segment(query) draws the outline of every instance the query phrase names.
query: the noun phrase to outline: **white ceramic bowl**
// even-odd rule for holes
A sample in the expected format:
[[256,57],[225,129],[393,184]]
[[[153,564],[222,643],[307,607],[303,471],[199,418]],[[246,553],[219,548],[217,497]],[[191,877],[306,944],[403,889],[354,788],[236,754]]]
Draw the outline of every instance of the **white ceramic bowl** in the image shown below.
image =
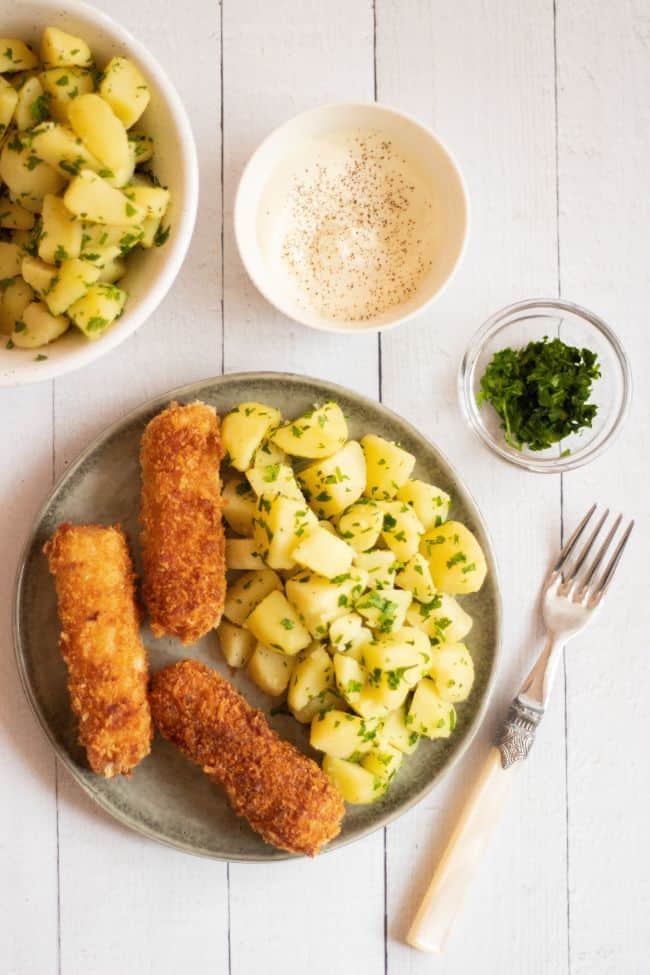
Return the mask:
[[[413,317],[440,295],[451,279],[463,256],[469,229],[469,205],[464,181],[458,166],[448,150],[434,134],[414,119],[387,107],[375,104],[343,103],[323,106],[300,114],[273,131],[252,155],[242,174],[237,191],[234,209],[234,230],[241,258],[251,279],[267,300],[288,317],[314,328],[334,332],[377,332],[397,325]],[[435,249],[432,253],[433,263],[411,298],[366,321],[344,321],[324,316],[300,303],[266,255],[260,231],[262,215],[266,209],[265,193],[270,181],[295,154],[318,156],[319,142],[349,129],[379,132],[391,140],[396,149],[417,162],[419,170],[426,180],[436,213]]]
[[[189,121],[180,98],[158,63],[146,49],[123,28],[106,15],[79,0],[23,0],[19,3],[6,4],[2,12],[2,33],[38,44],[44,28],[51,24],[86,39],[101,67],[115,54],[126,55],[138,64],[151,89],[151,101],[138,126],[154,138],[156,146],[152,167],[156,175],[171,192],[171,204],[165,219],[171,226],[170,237],[162,247],[133,253],[129,258],[127,275],[119,282],[130,294],[124,314],[103,336],[91,342],[73,327],[60,339],[41,350],[6,349],[0,335],[0,386],[19,385],[53,378],[80,367],[104,355],[130,335],[152,314],[171,286],[180,268],[188,248],[195,221],[198,201],[198,170],[195,146]],[[47,360],[35,362],[36,352],[45,352]]]

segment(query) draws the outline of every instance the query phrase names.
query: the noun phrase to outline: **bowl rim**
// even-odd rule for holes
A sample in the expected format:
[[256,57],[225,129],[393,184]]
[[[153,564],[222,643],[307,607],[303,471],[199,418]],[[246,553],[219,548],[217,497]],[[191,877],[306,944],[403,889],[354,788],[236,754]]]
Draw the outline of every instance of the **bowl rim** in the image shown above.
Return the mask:
[[[621,342],[610,326],[601,318],[582,305],[560,298],[547,298],[541,297],[515,302],[503,307],[487,319],[473,335],[462,357],[457,376],[457,391],[462,414],[473,431],[490,450],[506,462],[518,468],[534,473],[557,474],[580,468],[600,456],[614,441],[619,434],[630,407],[633,383],[629,362]],[[516,312],[527,311],[537,308],[569,312],[584,320],[598,331],[613,351],[620,368],[622,384],[621,403],[611,427],[601,439],[595,438],[593,446],[577,454],[538,460],[526,455],[517,455],[508,450],[489,434],[480,416],[480,411],[473,393],[474,372],[485,343],[502,328],[511,323],[503,321]]]
[[177,133],[184,185],[184,205],[180,212],[166,249],[164,264],[152,285],[139,300],[137,311],[129,312],[128,305],[117,329],[111,329],[97,341],[80,346],[59,360],[35,363],[19,363],[14,371],[10,366],[0,368],[0,388],[28,385],[51,380],[88,365],[114,349],[135,332],[153,313],[169,291],[181,268],[190,244],[198,210],[199,188],[198,155],[189,117],[177,90],[156,58],[130,31],[107,14],[82,0],[68,0],[63,8],[57,0],[29,0],[34,6],[73,18],[77,15],[95,23],[114,40],[137,58],[146,73],[155,79],[167,107]]
[[12,600],[12,637],[14,657],[22,688],[39,725],[62,763],[83,791],[109,815],[128,828],[167,847],[202,858],[228,862],[266,863],[300,859],[298,855],[274,848],[271,855],[262,858],[243,854],[228,856],[197,849],[189,843],[162,836],[151,827],[133,819],[119,808],[111,804],[88,783],[65,747],[59,742],[41,710],[31,683],[22,649],[20,615],[23,586],[28,556],[33,546],[37,531],[53,498],[68,478],[83,465],[90,454],[121,428],[174,399],[183,399],[194,396],[207,384],[249,381],[300,382],[315,383],[334,397],[338,394],[350,395],[392,421],[396,420],[418,439],[426,442],[461,485],[474,510],[483,535],[487,559],[493,583],[495,624],[494,651],[482,698],[467,727],[464,737],[439,771],[419,790],[394,811],[385,813],[379,820],[333,846],[326,845],[320,853],[333,853],[362,839],[395,821],[420,802],[437,787],[462,760],[483,723],[494,692],[503,654],[503,602],[499,571],[494,545],[482,512],[474,496],[442,450],[410,422],[380,402],[336,383],[302,374],[271,371],[248,371],[211,376],[177,387],[148,399],[100,431],[72,461],[59,476],[31,521],[18,561]]
[[[472,217],[470,199],[466,180],[456,157],[445,143],[435,132],[412,115],[379,102],[357,101],[327,102],[310,108],[291,117],[273,128],[256,147],[248,159],[239,178],[234,198],[233,217],[234,236],[241,261],[251,281],[266,300],[282,314],[292,321],[315,330],[335,334],[350,335],[377,334],[388,331],[411,320],[423,312],[443,295],[455,277],[465,257],[471,229]],[[339,322],[333,319],[331,324],[309,321],[289,310],[273,296],[250,265],[247,255],[250,247],[245,244],[245,235],[243,230],[242,201],[253,163],[269,142],[285,129],[299,121],[326,111],[361,109],[393,117],[414,126],[436,144],[446,158],[458,182],[463,208],[463,236],[457,256],[447,276],[436,291],[414,309],[390,321],[381,324],[365,323],[361,328],[357,322]]]

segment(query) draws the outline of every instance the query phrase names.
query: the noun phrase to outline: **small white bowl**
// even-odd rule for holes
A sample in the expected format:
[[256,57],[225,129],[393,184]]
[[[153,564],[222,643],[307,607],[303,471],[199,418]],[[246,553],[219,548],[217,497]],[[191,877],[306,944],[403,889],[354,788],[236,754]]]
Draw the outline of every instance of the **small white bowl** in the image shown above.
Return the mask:
[[[85,365],[109,352],[135,331],[154,311],[172,285],[187,252],[195,221],[198,201],[198,169],[195,146],[189,120],[178,94],[153,56],[127,31],[106,15],[79,0],[23,0],[7,6],[2,15],[3,36],[13,36],[38,45],[45,26],[55,26],[86,39],[101,67],[115,54],[126,55],[138,64],[151,89],[151,101],[138,126],[154,138],[156,147],[152,168],[161,183],[169,188],[172,201],[164,222],[172,227],[169,239],[159,248],[132,253],[128,261],[128,272],[119,283],[130,293],[124,314],[107,332],[95,341],[89,341],[73,327],[60,339],[40,350],[5,349],[6,337],[0,336],[0,386],[20,385],[50,379]],[[48,355],[45,361],[35,361],[38,352]]]
[[[341,103],[319,107],[296,116],[273,131],[255,151],[243,171],[236,194],[234,210],[235,237],[242,260],[252,281],[269,302],[288,317],[313,328],[338,333],[378,332],[395,326],[413,317],[440,295],[451,279],[461,260],[466,246],[469,224],[469,207],[466,187],[458,166],[449,151],[433,133],[414,119],[395,110],[376,104]],[[305,306],[297,299],[266,255],[260,231],[265,204],[265,193],[274,175],[285,170],[293,156],[313,153],[315,159],[324,140],[350,130],[378,132],[390,139],[396,149],[417,162],[421,174],[425,174],[436,211],[436,241],[432,267],[422,279],[411,298],[366,321],[348,321],[327,317]]]

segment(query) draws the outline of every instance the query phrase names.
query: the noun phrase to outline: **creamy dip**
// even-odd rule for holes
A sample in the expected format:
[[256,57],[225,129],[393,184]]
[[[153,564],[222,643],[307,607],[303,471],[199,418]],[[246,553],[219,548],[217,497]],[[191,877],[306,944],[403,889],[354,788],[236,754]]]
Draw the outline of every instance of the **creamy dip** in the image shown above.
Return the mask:
[[432,265],[435,229],[434,206],[429,181],[416,162],[400,152],[385,134],[375,131],[349,130],[311,140],[280,166],[270,177],[261,200],[258,233],[262,253],[273,273],[283,276],[283,284],[299,306],[333,320],[365,322],[411,299]]

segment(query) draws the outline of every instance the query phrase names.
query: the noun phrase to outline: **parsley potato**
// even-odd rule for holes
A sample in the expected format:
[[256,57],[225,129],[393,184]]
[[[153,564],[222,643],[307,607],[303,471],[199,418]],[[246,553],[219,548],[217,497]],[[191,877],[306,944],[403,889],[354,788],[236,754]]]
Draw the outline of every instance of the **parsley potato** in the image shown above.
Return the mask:
[[253,524],[257,510],[257,499],[248,482],[242,477],[235,477],[227,481],[223,490],[223,499],[224,503],[223,514],[228,525],[235,532],[244,536],[250,536],[253,532]]
[[482,585],[487,572],[486,560],[478,541],[467,527],[457,521],[449,521],[425,534],[421,542],[420,551],[428,560],[434,585],[442,592],[451,595],[476,592]]
[[255,453],[271,429],[277,426],[281,418],[280,411],[266,405],[254,402],[246,402],[240,404],[226,415],[221,424],[221,439],[231,464],[234,468],[242,472],[246,471],[250,466]]
[[280,653],[292,656],[308,646],[312,638],[282,591],[273,590],[258,603],[252,613],[247,617],[244,626],[255,636],[259,642]]
[[437,593],[430,602],[413,602],[407,612],[407,622],[412,626],[420,628],[431,638],[439,641],[460,642],[470,631],[473,624],[471,616],[465,612],[457,600],[453,597],[443,593]]
[[346,509],[339,519],[338,530],[340,534],[356,552],[364,552],[373,548],[377,542],[383,526],[384,513],[378,504],[365,498],[362,502],[358,501]]
[[12,337],[13,343],[19,348],[36,348],[50,343],[65,333],[69,326],[69,321],[65,316],[52,314],[44,303],[39,301],[28,304],[24,309],[20,320],[15,322]]
[[412,698],[407,717],[408,725],[417,733],[425,737],[432,739],[449,737],[456,723],[456,717],[453,705],[440,696],[432,679],[425,677],[419,683]]
[[39,297],[44,297],[47,292],[51,289],[53,282],[57,275],[57,268],[47,264],[38,258],[34,258],[29,255],[23,258],[20,270],[23,281],[29,285]]
[[331,707],[335,696],[336,685],[332,659],[323,646],[317,646],[303,658],[297,661],[289,683],[287,702],[294,716],[302,723],[310,723],[316,713]]
[[462,643],[442,644],[437,647],[433,648],[431,665],[429,674],[433,680],[439,695],[443,700],[455,703],[466,700],[470,693],[474,682],[474,665],[470,654],[466,646]]
[[386,785],[382,780],[359,764],[331,756],[326,754],[323,761],[323,770],[341,793],[346,802],[353,804],[368,804],[373,802],[383,794]]
[[293,658],[279,653],[263,644],[258,642],[248,662],[247,669],[248,674],[261,690],[273,697],[283,694],[287,687],[296,663]]
[[347,441],[347,424],[340,406],[334,402],[328,402],[323,405],[308,411],[295,420],[279,428],[271,437],[273,443],[290,455],[303,458],[326,458],[334,453]]
[[388,441],[378,435],[369,434],[361,440],[366,462],[367,472],[366,487],[364,492],[367,497],[378,499],[392,499],[409,478],[415,464],[415,457],[396,444]]
[[321,713],[312,719],[310,735],[310,743],[312,747],[334,757],[348,759],[365,754],[372,749],[377,738],[378,732],[383,728],[382,722],[376,719],[366,720],[356,715],[336,709]]
[[312,508],[320,518],[331,518],[341,513],[362,495],[366,479],[366,468],[365,459],[360,444],[355,441],[349,441],[328,458],[303,468],[299,473],[298,477]]
[[262,570],[246,572],[239,577],[234,584],[228,587],[224,610],[224,616],[234,624],[242,626],[254,609],[271,591],[282,591],[282,583],[278,575],[272,570],[266,568]]
[[220,649],[228,665],[234,668],[240,668],[246,666],[255,648],[257,642],[253,634],[241,627],[236,625],[225,618],[220,624],[217,633]]

